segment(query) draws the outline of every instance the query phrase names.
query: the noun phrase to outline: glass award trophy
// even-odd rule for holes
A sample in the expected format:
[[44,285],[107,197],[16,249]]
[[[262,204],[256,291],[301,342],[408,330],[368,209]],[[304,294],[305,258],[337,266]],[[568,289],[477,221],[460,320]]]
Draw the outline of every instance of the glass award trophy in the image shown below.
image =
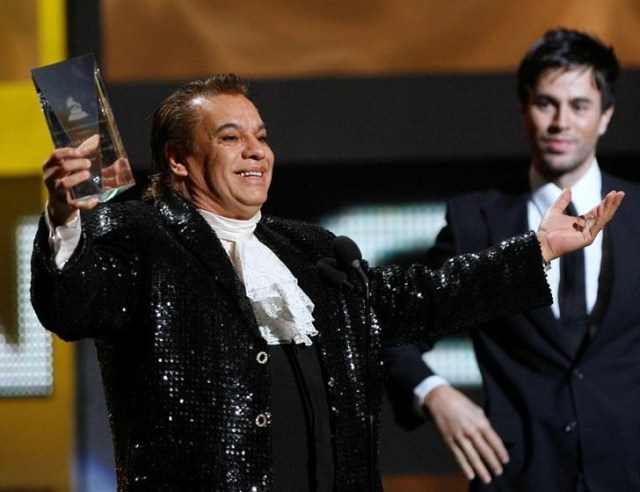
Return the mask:
[[100,201],[106,201],[135,184],[134,177],[120,137],[112,111],[108,101],[104,85],[93,54],[88,54],[58,63],[33,69],[31,74],[48,127],[55,147],[76,147],[91,148],[96,147],[95,151],[85,157],[91,160],[90,178],[73,188],[73,200],[81,200],[96,197]]

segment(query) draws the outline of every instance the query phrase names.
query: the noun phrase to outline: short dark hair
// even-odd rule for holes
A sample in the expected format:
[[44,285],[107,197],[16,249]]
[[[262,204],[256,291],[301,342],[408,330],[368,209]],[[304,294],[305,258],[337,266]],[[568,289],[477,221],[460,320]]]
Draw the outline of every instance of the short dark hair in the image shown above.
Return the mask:
[[173,177],[167,157],[167,149],[171,147],[180,153],[187,154],[192,150],[193,138],[193,129],[202,116],[190,103],[196,98],[206,98],[221,94],[238,95],[248,97],[248,87],[239,76],[230,73],[214,75],[204,80],[194,80],[183,85],[162,101],[154,113],[152,123],[150,141],[152,162],[151,163],[151,182],[144,195],[149,198],[159,198],[165,189],[171,186]]
[[568,70],[578,67],[587,67],[592,69],[597,87],[601,94],[601,106],[603,111],[614,105],[615,84],[619,71],[619,63],[612,47],[606,45],[597,38],[576,30],[561,28],[547,31],[542,38],[535,42],[520,64],[517,74],[519,100],[525,106],[539,78],[546,70],[558,68]]

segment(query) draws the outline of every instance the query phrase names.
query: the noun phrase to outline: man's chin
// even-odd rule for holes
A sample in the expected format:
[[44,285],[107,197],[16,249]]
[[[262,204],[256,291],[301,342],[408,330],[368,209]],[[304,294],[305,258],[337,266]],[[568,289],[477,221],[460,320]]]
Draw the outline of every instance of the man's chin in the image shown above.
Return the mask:
[[547,155],[543,161],[543,165],[550,173],[557,174],[562,174],[576,170],[580,167],[581,163],[570,157],[565,155]]

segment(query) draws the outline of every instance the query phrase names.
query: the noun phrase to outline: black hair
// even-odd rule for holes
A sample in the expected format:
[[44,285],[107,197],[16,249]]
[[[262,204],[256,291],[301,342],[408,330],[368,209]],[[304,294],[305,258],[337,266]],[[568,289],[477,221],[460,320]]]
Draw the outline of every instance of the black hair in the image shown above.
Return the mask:
[[540,40],[536,41],[522,61],[517,72],[518,86],[518,96],[523,106],[527,104],[531,93],[534,89],[539,78],[546,71],[558,68],[568,70],[579,67],[586,67],[592,69],[596,85],[601,94],[601,107],[603,111],[614,105],[615,85],[619,71],[619,63],[612,47],[606,45],[597,38],[576,30],[561,28],[547,31]]

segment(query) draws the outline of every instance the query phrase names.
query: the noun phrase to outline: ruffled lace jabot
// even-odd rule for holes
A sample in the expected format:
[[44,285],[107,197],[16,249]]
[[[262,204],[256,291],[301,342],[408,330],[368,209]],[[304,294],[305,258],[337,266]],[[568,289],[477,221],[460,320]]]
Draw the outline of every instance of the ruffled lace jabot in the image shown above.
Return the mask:
[[299,286],[297,280],[277,256],[254,235],[255,228],[261,217],[260,212],[250,220],[235,220],[219,216],[203,210],[199,211],[220,239],[245,287],[247,295],[250,300],[262,335],[269,344],[291,343],[312,345],[311,337],[317,335],[312,314],[314,306],[312,302]]

